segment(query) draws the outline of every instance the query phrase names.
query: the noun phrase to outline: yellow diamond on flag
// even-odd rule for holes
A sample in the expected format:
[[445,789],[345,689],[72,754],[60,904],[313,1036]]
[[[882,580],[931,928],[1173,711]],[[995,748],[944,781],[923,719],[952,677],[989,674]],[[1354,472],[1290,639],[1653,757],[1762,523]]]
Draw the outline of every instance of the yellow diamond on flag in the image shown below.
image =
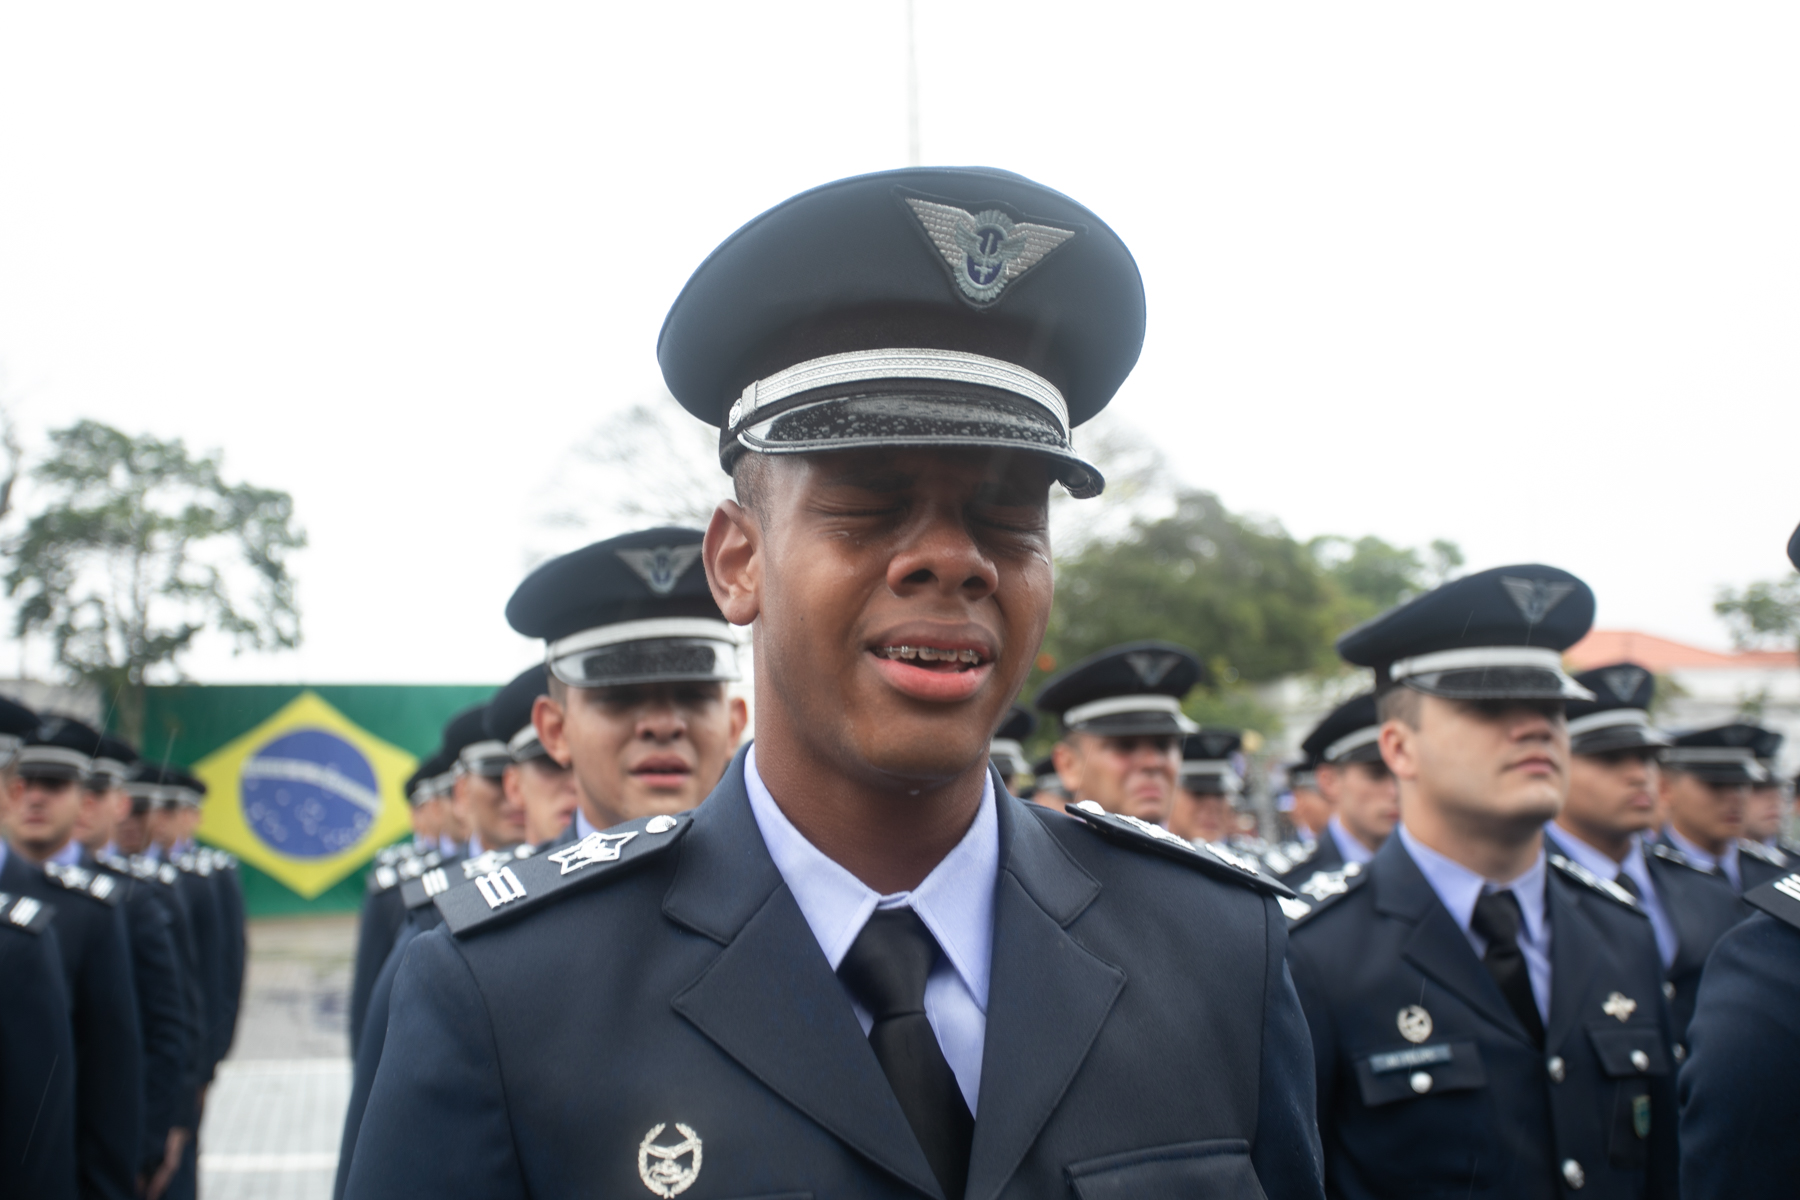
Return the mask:
[[270,718],[200,761],[192,770],[208,787],[198,835],[263,871],[309,900],[357,869],[379,849],[410,830],[410,815],[402,785],[416,764],[416,757],[366,732],[312,691],[304,691]]

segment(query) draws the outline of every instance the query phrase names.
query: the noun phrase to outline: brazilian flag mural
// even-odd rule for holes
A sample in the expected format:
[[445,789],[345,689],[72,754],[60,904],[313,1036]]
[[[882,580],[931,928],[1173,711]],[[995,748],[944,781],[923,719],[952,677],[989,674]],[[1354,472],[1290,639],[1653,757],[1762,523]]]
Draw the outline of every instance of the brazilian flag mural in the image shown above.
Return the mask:
[[493,686],[181,686],[150,688],[146,698],[143,755],[187,767],[208,785],[198,837],[238,857],[251,916],[354,910],[362,903],[364,867],[380,848],[410,836],[410,817],[402,786],[420,760],[437,747],[444,722],[459,709],[489,698]]

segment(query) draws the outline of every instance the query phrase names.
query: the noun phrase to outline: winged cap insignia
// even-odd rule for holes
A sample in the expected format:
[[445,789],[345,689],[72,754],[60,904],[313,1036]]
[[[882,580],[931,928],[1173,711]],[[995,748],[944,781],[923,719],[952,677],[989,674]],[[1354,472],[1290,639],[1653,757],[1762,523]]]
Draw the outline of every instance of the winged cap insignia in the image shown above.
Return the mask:
[[672,1145],[661,1145],[656,1140],[666,1129],[666,1123],[658,1123],[644,1136],[638,1151],[638,1169],[642,1182],[655,1196],[669,1198],[687,1190],[696,1181],[702,1165],[702,1140],[690,1126],[677,1122],[675,1127],[683,1140]]
[[1632,666],[1609,669],[1601,674],[1608,688],[1616,698],[1622,701],[1628,701],[1633,697],[1647,675],[1646,670]]
[[996,208],[974,213],[952,205],[911,197],[905,200],[921,223],[928,237],[944,258],[960,291],[978,305],[996,301],[1005,287],[1074,235],[1076,231],[1032,222],[1017,221]]
[[1155,653],[1144,651],[1137,651],[1125,655],[1126,661],[1146,688],[1155,687],[1180,661],[1180,657],[1172,653]]
[[699,543],[677,546],[666,546],[642,549],[620,549],[615,552],[658,596],[668,595],[686,572],[698,560],[702,548]]
[[1502,576],[1499,581],[1530,625],[1537,625],[1568,595],[1575,590],[1573,583]]
[[613,834],[597,832],[589,834],[579,842],[548,855],[548,860],[555,863],[560,867],[559,875],[566,875],[590,865],[618,860],[625,845],[638,835],[635,831]]

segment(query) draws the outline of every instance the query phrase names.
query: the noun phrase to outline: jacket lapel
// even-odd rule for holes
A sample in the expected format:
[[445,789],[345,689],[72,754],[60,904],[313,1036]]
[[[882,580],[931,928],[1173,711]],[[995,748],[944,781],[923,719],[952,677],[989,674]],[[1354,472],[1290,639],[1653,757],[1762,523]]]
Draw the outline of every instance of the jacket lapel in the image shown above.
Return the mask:
[[1551,868],[1546,888],[1551,940],[1551,989],[1550,1019],[1546,1037],[1546,1048],[1553,1051],[1562,1046],[1578,1025],[1586,998],[1593,989],[1596,976],[1595,955],[1580,952],[1578,947],[1605,947],[1607,941],[1583,908],[1588,901]]
[[1402,950],[1402,956],[1416,968],[1484,1016],[1494,1026],[1527,1043],[1531,1041],[1467,939],[1397,837],[1391,835],[1371,864],[1371,885],[1376,889],[1376,907],[1381,913],[1411,923],[1414,927]]
[[750,808],[743,780],[744,756],[741,752],[716,790],[700,808],[681,848],[681,859],[662,910],[671,920],[722,944],[722,951],[698,977],[674,997],[673,1007],[699,1031],[766,1086],[878,1166],[929,1196],[943,1195],[854,1014],[848,998],[768,853]]
[[979,1101],[967,1191],[967,1200],[992,1200],[1005,1187],[1080,1068],[1125,982],[1125,972],[1081,947],[1065,930],[1099,893],[1101,885],[1069,856],[1030,811],[996,784],[1002,864],[997,881],[991,979]]

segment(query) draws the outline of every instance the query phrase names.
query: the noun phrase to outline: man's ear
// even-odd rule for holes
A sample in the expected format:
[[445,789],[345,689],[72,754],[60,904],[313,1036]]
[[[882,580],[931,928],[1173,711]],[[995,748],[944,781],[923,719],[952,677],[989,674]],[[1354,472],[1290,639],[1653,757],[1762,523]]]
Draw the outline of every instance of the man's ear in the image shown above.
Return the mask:
[[1081,777],[1079,754],[1068,743],[1059,741],[1052,749],[1052,764],[1065,790],[1072,796],[1079,796]]
[[542,694],[535,699],[531,715],[532,722],[541,743],[552,759],[565,769],[569,767],[572,759],[565,734],[565,713],[563,707],[550,694]]
[[754,517],[734,501],[728,499],[720,502],[713,514],[703,541],[703,563],[713,596],[727,621],[736,626],[749,626],[759,614],[762,567],[762,535]]
[[1384,723],[1380,731],[1378,743],[1384,761],[1397,780],[1411,780],[1417,778],[1418,770],[1416,738],[1418,732],[1399,719],[1390,719]]
[[748,711],[746,701],[741,697],[730,697],[729,702],[730,742],[734,749],[738,744],[748,723]]

